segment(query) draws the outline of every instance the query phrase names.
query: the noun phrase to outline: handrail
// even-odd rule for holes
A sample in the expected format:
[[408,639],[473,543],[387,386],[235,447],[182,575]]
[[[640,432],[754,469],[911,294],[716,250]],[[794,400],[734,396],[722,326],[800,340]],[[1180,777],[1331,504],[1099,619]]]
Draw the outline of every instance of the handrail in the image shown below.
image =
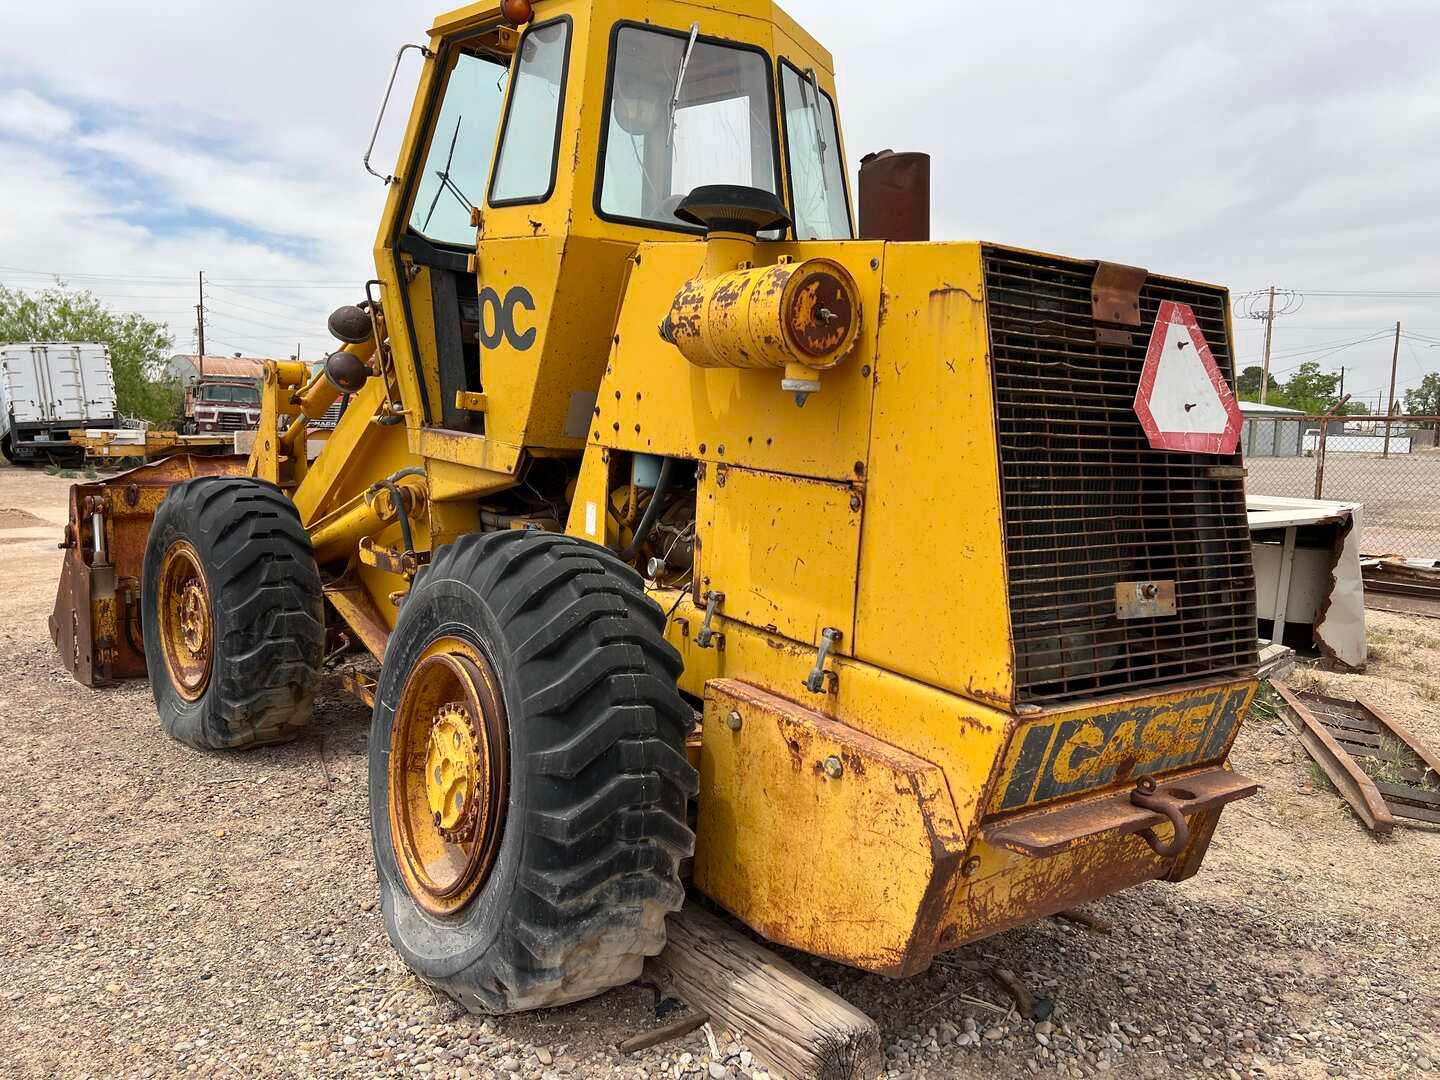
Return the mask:
[[397,178],[392,175],[383,175],[375,171],[371,165],[371,159],[382,123],[392,94],[401,61],[407,51],[413,49],[419,51],[425,59],[430,59],[434,54],[424,45],[406,44],[398,51],[363,161],[366,171],[383,181],[387,186]]

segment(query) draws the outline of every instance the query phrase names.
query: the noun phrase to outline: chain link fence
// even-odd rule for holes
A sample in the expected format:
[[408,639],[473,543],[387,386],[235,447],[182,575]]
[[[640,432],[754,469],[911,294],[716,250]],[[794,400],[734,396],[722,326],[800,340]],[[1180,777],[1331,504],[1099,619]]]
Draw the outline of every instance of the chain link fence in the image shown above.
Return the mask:
[[1242,435],[1242,449],[1246,458],[1248,491],[1254,495],[1363,503],[1361,549],[1366,555],[1399,555],[1416,559],[1440,559],[1440,417],[1400,417],[1387,424],[1384,418],[1246,415]]

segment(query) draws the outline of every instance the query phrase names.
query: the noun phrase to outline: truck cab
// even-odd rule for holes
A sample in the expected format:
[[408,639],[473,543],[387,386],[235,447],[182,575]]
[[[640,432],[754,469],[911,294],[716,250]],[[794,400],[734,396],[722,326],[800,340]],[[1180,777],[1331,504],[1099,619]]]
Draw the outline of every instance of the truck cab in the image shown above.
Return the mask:
[[206,434],[253,430],[260,421],[260,390],[256,379],[205,376],[186,389],[186,434]]

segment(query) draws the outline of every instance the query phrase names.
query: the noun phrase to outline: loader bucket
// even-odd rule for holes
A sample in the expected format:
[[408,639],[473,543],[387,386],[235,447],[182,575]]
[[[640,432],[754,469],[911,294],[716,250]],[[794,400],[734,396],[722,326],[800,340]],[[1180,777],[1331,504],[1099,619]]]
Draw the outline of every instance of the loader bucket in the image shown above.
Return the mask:
[[63,663],[78,681],[92,688],[122,679],[144,677],[146,667],[139,606],[144,553],[154,515],[173,485],[196,477],[242,475],[248,463],[246,457],[198,457],[183,454],[96,481],[71,487],[69,520],[60,546],[67,550],[49,628]]

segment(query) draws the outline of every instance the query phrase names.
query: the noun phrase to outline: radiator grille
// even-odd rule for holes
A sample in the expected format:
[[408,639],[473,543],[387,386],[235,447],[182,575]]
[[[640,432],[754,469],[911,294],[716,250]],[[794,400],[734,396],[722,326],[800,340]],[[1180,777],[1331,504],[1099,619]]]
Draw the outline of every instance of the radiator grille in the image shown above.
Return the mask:
[[[1095,267],[999,249],[985,249],[985,264],[1018,700],[1041,704],[1210,676],[1247,674],[1257,664],[1254,583],[1243,480],[1215,478],[1214,466],[1238,466],[1241,458],[1151,450],[1133,408],[1151,332],[1162,300],[1190,304],[1220,367],[1233,386],[1233,361],[1223,292],[1151,277],[1141,294],[1141,323],[1128,346],[1096,343],[1090,290]],[[1115,585],[1132,581],[1175,581],[1178,613],[1161,619],[1119,620]]]
[[217,416],[216,428],[221,431],[238,431],[247,429],[249,426],[246,415],[242,413],[226,411],[220,411]]

